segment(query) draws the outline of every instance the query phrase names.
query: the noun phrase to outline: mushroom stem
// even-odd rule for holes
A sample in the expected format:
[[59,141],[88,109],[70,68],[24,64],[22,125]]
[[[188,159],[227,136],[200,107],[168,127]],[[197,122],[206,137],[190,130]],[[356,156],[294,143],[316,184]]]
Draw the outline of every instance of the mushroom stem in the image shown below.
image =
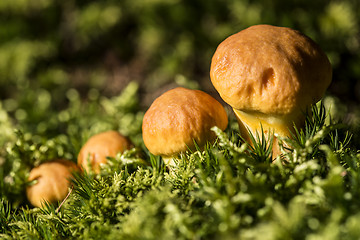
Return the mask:
[[[300,113],[294,113],[286,115],[267,115],[262,113],[256,112],[249,112],[233,109],[238,121],[239,125],[239,129],[241,134],[245,140],[251,143],[249,132],[254,136],[259,135],[260,138],[262,129],[267,137],[269,132],[273,132],[273,134],[283,137],[291,137],[291,132],[294,126],[301,127],[305,119],[304,114]],[[273,145],[273,159],[280,155],[280,150],[278,142],[278,139],[274,136]],[[272,137],[273,135],[269,135]]]
[[170,166],[172,167],[176,165],[174,158],[175,157],[163,156],[162,159],[166,166]]

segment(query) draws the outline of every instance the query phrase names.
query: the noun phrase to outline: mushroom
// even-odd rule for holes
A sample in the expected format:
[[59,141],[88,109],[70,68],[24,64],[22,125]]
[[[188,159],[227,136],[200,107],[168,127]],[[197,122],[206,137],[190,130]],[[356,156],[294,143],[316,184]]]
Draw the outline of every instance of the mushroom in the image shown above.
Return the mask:
[[26,194],[29,201],[33,206],[37,207],[41,207],[44,202],[46,201],[51,203],[55,203],[63,200],[67,195],[69,191],[70,184],[69,179],[74,171],[79,171],[78,167],[73,161],[63,159],[59,159],[48,162],[43,163],[36,167],[31,170],[28,179],[30,185],[26,187]]
[[210,76],[212,83],[224,101],[232,107],[238,119],[241,135],[249,140],[248,129],[254,135],[262,130],[275,134],[273,149],[273,158],[279,154],[279,147],[276,135],[283,137],[290,137],[294,126],[301,129],[305,121],[305,113],[310,106],[320,100],[331,82],[332,74],[332,67],[326,55],[315,42],[308,37],[293,29],[268,25],[255,25],[239,32],[225,39],[217,48],[212,58]]
[[180,87],[167,91],[155,100],[145,114],[143,120],[142,128],[144,144],[152,154],[162,156],[166,165],[174,165],[173,158],[177,157],[188,150],[195,151],[197,145],[202,148],[207,142],[212,142],[216,139],[216,135],[211,129],[214,125],[223,130],[226,129],[228,122],[227,114],[223,106],[215,99],[205,92],[198,90],[192,90]]
[[100,164],[106,163],[107,161],[106,157],[115,157],[117,153],[130,149],[134,146],[133,145],[130,140],[116,131],[111,130],[97,134],[88,139],[81,149],[78,155],[78,165],[84,170],[88,172],[92,169],[96,174],[100,173]]

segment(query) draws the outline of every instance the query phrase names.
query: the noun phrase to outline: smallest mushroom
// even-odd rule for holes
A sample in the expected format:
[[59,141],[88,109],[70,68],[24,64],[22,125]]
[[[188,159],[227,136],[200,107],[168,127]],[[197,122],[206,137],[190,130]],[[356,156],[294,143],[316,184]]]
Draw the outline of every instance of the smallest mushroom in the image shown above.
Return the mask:
[[70,184],[69,179],[71,178],[74,171],[79,171],[78,167],[75,163],[69,160],[60,159],[52,161],[43,163],[37,167],[33,168],[30,172],[28,179],[29,183],[31,183],[26,189],[26,194],[29,201],[33,206],[37,207],[41,207],[44,202],[48,202],[53,203],[59,202],[65,199],[69,191]]
[[122,135],[116,131],[107,131],[95,135],[88,139],[81,149],[78,155],[78,165],[84,170],[88,172],[90,171],[89,165],[94,172],[94,173],[99,174],[100,172],[100,164],[106,163],[107,161],[106,157],[115,157],[117,153],[130,149],[134,146],[133,145],[130,140]]
[[227,114],[223,106],[215,99],[203,91],[186,89],[186,88],[179,87],[168,91],[163,94],[154,101],[144,116],[142,126],[143,138],[145,145],[152,154],[162,156],[166,165],[173,165],[173,158],[176,158],[179,154],[189,150],[196,150],[195,143],[202,148],[207,142],[213,142],[216,138],[216,134],[210,129],[214,126],[218,126],[222,131],[226,129],[228,122]]

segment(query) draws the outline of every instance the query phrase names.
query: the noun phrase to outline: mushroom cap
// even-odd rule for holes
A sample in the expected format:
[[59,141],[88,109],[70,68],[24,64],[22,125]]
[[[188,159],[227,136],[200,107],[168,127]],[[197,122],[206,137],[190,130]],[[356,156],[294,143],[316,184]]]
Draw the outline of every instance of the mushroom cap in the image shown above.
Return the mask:
[[122,135],[116,131],[107,131],[95,135],[88,139],[88,140],[83,146],[80,151],[78,155],[78,165],[82,167],[84,170],[89,171],[88,160],[89,160],[93,170],[96,174],[100,172],[100,164],[108,162],[107,161],[106,157],[115,157],[117,153],[122,152],[133,147],[133,146],[130,140]]
[[170,157],[189,150],[195,150],[194,140],[199,147],[201,147],[211,141],[215,140],[216,136],[211,129],[214,125],[223,130],[227,127],[228,121],[227,114],[223,106],[215,99],[205,92],[198,90],[192,90],[179,87],[168,91],[163,94],[154,101],[144,116],[142,128],[143,134],[143,139],[146,146],[152,154]]
[[225,39],[217,48],[212,58],[210,74],[211,80],[214,86],[224,100],[235,109],[251,112],[258,112],[266,114],[287,114],[297,111],[303,111],[310,105],[320,100],[331,81],[332,75],[331,65],[327,57],[317,44],[308,37],[293,29],[268,25],[255,25],[239,32]]
[[40,207],[44,201],[55,203],[64,199],[68,193],[70,183],[68,179],[71,178],[73,171],[78,171],[79,169],[77,165],[73,162],[68,160],[61,159],[43,163],[36,167],[31,170],[28,179],[28,181],[38,180],[33,185],[27,186],[26,191],[27,197],[29,201],[32,205],[36,207]]

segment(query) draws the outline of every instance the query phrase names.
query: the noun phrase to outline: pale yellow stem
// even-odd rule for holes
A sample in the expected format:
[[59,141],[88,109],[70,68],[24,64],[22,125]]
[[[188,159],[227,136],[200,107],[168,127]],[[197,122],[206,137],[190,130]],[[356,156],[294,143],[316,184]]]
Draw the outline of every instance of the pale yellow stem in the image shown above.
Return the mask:
[[175,166],[176,165],[175,161],[175,157],[163,156],[162,159],[166,166],[170,167],[170,168]]
[[261,138],[261,134],[263,129],[265,136],[269,136],[269,133],[274,134],[273,149],[273,158],[276,158],[280,153],[279,145],[278,140],[275,136],[277,135],[283,137],[291,137],[291,132],[295,123],[297,127],[302,125],[300,124],[304,122],[304,115],[301,113],[294,113],[286,115],[267,115],[262,113],[256,112],[247,112],[233,109],[236,116],[238,120],[240,132],[242,136],[246,141],[250,142],[249,130],[253,136],[259,135]]

